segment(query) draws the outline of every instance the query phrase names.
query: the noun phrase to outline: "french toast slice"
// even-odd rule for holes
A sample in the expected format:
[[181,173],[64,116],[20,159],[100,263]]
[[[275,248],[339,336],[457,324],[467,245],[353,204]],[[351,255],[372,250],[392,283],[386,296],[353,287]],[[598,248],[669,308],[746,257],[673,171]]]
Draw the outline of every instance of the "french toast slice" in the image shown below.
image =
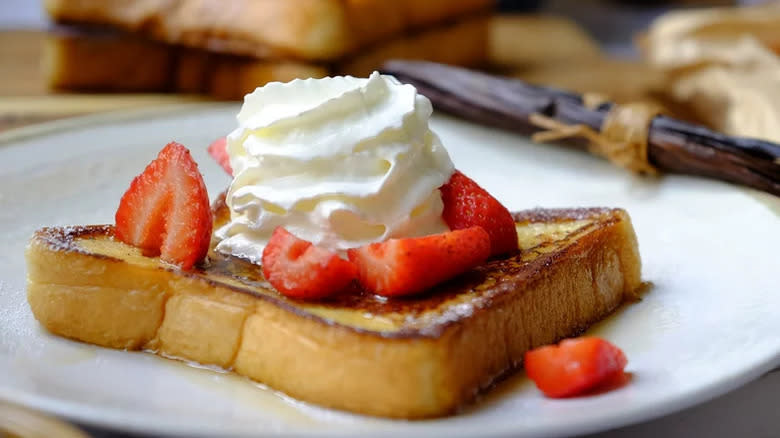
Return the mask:
[[118,32],[112,29],[68,26],[56,26],[47,33],[44,43],[42,69],[48,88],[60,90],[92,91],[167,92],[207,94],[220,99],[238,100],[256,87],[275,81],[284,82],[299,78],[317,78],[327,76],[329,69],[324,65],[294,60],[265,60],[214,53],[203,50],[180,47],[152,41],[135,35]]
[[109,25],[131,32],[139,33],[162,42],[226,53],[266,59],[277,59],[281,58],[330,62],[347,57],[368,46],[408,33],[493,9],[493,0],[252,0],[233,1],[226,3],[220,0],[146,0],[129,2],[125,0],[46,0],[44,6],[53,21],[63,23]]
[[[256,265],[211,251],[209,259],[191,272],[179,271],[113,238],[113,226],[83,226],[39,229],[34,235],[26,251],[29,305],[38,321],[53,334],[107,347],[154,352],[160,355],[217,366],[249,377],[296,398],[321,405],[370,415],[411,419],[441,416],[454,413],[497,379],[520,366],[525,350],[578,334],[613,311],[640,286],[640,259],[635,235],[629,216],[621,209],[536,209],[515,214],[521,252],[512,257],[491,261],[420,296],[401,299],[382,299],[355,289],[325,301],[307,302],[288,299],[269,288]],[[215,227],[225,222],[230,215],[222,199],[215,202]]]
[[136,34],[120,32],[114,29],[83,26],[56,26],[48,33],[44,43],[43,72],[50,88],[69,90],[127,91],[159,91],[207,94],[217,98],[239,100],[257,87],[273,81],[285,82],[298,78],[323,77],[329,74],[346,74],[356,76],[367,76],[389,59],[418,59],[441,63],[471,67],[482,65],[486,57],[489,20],[482,15],[444,24],[392,39],[367,47],[359,53],[331,63],[316,62],[293,59],[263,59],[225,54],[161,43],[144,38]]

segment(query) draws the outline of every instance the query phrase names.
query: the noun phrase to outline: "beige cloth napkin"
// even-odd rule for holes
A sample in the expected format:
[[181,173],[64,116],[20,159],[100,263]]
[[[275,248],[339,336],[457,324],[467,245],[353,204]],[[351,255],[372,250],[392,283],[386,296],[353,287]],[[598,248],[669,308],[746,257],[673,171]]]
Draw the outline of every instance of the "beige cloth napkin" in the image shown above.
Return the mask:
[[648,62],[666,73],[669,83],[667,91],[672,99],[687,107],[699,118],[718,130],[729,134],[759,138],[780,143],[780,29],[780,1],[763,5],[739,8],[720,8],[671,12],[661,17],[653,23],[645,40],[645,55]]

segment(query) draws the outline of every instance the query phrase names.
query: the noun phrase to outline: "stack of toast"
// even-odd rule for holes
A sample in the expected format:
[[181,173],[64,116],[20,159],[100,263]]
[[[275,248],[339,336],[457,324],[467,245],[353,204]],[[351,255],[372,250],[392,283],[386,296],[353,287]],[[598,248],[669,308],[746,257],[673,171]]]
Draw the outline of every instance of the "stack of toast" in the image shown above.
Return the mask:
[[44,59],[44,67],[50,87],[59,89],[121,91],[165,91],[208,94],[222,99],[236,99],[268,82],[340,74],[366,76],[389,58],[420,59],[465,66],[476,66],[484,62],[487,53],[488,17],[494,0],[397,0],[142,0],[130,2],[122,0],[45,0],[46,9],[55,24],[47,40]]

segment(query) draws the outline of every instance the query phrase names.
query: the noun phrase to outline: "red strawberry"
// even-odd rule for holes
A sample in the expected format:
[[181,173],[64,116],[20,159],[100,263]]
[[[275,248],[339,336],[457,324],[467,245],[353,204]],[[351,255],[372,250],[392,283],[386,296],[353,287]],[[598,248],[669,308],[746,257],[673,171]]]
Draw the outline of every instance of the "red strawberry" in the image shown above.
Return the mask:
[[156,159],[149,164],[141,174],[134,178],[121,200],[115,216],[116,226],[116,237],[123,242],[141,248],[146,254],[159,255],[162,260],[177,265],[186,270],[205,257],[208,251],[212,229],[212,218],[207,191],[202,177],[188,150],[177,142],[171,142],[162,149]]
[[324,298],[340,291],[347,287],[356,276],[356,266],[351,262],[341,258],[336,254],[320,248],[305,240],[297,238],[282,227],[276,227],[262,255],[262,269],[264,277],[281,293],[292,298],[309,299]]
[[555,398],[576,396],[585,393],[609,383],[622,376],[627,360],[623,352],[617,347],[605,340],[594,337],[582,337],[562,341],[559,345],[544,346],[525,353],[524,365],[528,376],[534,381],[536,385],[546,396]]
[[484,228],[490,236],[491,246],[491,255],[498,255],[516,251],[518,247],[518,239],[514,221],[507,208],[472,180],[459,171],[455,171],[449,181],[444,185],[440,189],[444,206],[443,213],[443,219],[452,230],[457,230],[477,226]]
[[368,290],[383,296],[402,296],[421,292],[437,284],[473,268],[486,260],[490,253],[490,238],[486,231],[479,226],[466,229],[415,238],[392,239],[379,243],[375,243],[348,251],[349,258],[357,265],[359,282]]
[[230,164],[229,157],[227,151],[227,145],[225,137],[221,137],[211,143],[208,147],[208,152],[211,156],[228,174],[232,176],[232,169]]

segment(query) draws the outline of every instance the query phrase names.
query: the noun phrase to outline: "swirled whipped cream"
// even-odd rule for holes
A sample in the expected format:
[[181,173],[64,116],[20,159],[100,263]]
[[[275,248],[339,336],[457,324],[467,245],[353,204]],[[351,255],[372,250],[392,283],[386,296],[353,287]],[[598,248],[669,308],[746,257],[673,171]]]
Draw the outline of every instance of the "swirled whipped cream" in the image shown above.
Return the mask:
[[430,101],[410,85],[402,85],[392,77],[374,73],[368,78],[337,77],[268,84],[247,95],[238,117],[239,127],[227,137],[227,149],[234,175],[226,200],[231,214],[230,221],[217,231],[218,251],[259,263],[264,249],[274,229],[283,225],[290,233],[324,248],[337,252],[394,237],[411,237],[448,231],[442,217],[443,206],[439,189],[455,171],[449,155],[427,123],[433,110]]

